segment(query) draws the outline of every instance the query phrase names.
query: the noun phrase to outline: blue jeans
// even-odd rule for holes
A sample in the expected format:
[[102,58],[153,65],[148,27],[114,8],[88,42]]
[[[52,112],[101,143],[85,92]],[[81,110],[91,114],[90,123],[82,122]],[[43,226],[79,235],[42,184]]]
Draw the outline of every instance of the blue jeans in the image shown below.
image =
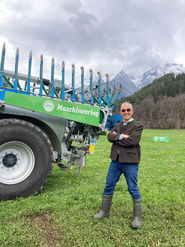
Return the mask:
[[116,161],[112,161],[109,167],[109,168],[106,181],[106,185],[104,191],[104,195],[113,195],[116,184],[118,182],[120,177],[122,173],[124,174],[127,184],[129,193],[133,199],[140,199],[141,197],[140,192],[137,185],[138,165],[139,164],[125,163],[119,163],[119,161],[117,157]]

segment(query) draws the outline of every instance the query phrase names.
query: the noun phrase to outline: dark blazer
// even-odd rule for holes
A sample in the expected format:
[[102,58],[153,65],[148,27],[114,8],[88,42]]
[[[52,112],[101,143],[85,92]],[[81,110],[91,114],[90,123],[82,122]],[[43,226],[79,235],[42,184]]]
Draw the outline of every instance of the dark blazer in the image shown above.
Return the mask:
[[[109,141],[113,143],[111,150],[110,158],[115,161],[119,153],[119,162],[122,163],[139,163],[141,154],[139,142],[141,138],[143,127],[140,122],[135,122],[135,121],[131,123],[124,126],[123,125],[121,121],[121,123],[117,123],[112,130],[107,136]],[[121,140],[119,140],[120,134],[126,134],[130,136],[128,138],[124,138]],[[112,134],[114,130],[118,134]]]

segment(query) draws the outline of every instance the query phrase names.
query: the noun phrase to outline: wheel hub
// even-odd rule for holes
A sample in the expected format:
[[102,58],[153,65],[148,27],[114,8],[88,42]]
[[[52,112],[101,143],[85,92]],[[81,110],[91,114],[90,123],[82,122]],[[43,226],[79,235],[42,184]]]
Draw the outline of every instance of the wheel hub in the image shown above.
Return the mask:
[[34,154],[32,150],[28,145],[23,142],[15,141],[10,141],[0,145],[0,183],[7,184],[11,184],[11,185],[19,183],[25,180],[31,173],[34,168],[35,162],[35,158]]
[[5,167],[10,168],[16,165],[17,161],[17,159],[16,155],[15,155],[12,153],[8,154],[6,154],[3,158],[2,162]]

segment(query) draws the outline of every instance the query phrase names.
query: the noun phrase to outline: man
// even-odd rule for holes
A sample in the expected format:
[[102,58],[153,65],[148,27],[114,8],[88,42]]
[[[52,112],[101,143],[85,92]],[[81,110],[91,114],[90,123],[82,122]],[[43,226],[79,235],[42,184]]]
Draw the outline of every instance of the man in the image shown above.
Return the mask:
[[124,174],[127,184],[129,192],[133,200],[133,204],[134,218],[131,225],[135,229],[141,226],[142,220],[142,205],[140,192],[137,185],[138,166],[140,159],[140,147],[139,142],[141,138],[143,127],[139,122],[134,121],[133,116],[132,118],[134,112],[131,104],[125,101],[121,106],[120,113],[122,116],[122,122],[116,124],[112,130],[108,135],[108,140],[114,145],[112,145],[110,157],[112,161],[109,168],[106,181],[106,185],[104,191],[102,200],[102,204],[100,212],[93,217],[96,219],[100,219],[105,217],[109,217],[112,199],[115,187],[122,173]]

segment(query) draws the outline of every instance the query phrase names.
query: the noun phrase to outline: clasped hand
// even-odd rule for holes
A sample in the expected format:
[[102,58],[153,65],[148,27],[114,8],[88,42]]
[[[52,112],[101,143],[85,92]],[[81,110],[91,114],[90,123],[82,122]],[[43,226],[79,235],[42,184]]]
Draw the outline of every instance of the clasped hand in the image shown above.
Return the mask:
[[[129,136],[130,135],[123,134],[119,135],[123,137],[121,138],[128,138]],[[114,135],[117,134],[115,131],[112,132]]]

